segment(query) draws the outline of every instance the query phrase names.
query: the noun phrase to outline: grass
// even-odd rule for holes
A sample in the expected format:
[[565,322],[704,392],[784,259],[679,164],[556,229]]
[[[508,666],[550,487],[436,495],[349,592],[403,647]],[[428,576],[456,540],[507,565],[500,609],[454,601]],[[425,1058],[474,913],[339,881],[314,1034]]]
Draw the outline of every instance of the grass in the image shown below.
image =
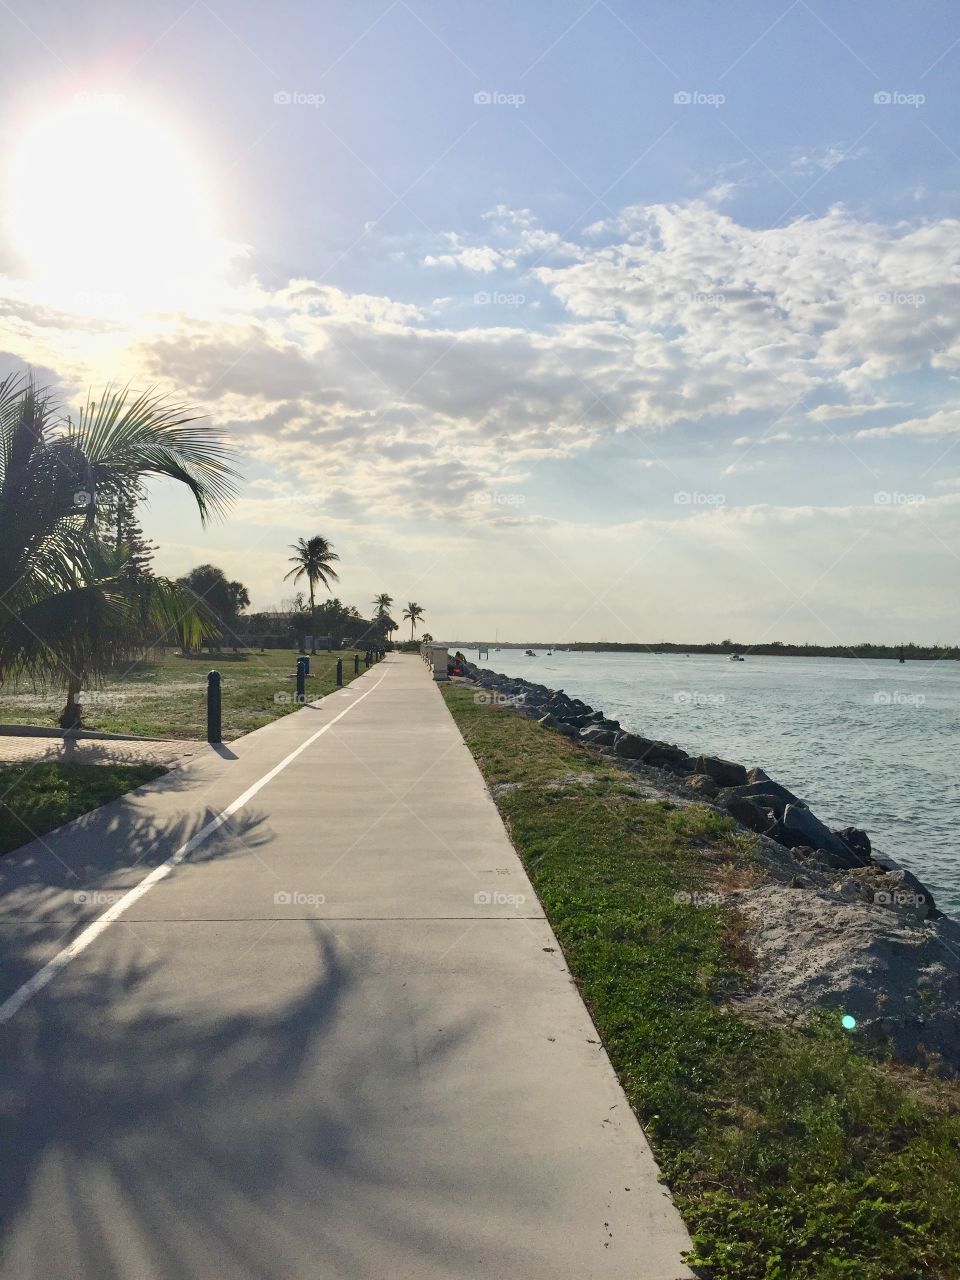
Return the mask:
[[[191,739],[206,737],[206,680],[208,669],[220,669],[222,676],[222,727],[224,740],[230,741],[298,708],[291,698],[295,691],[296,649],[204,655],[200,658],[185,658],[176,654],[156,655],[133,664],[99,689],[91,689],[83,700],[87,728],[146,736]],[[66,697],[60,690],[5,686],[0,694],[0,723],[55,726]],[[311,674],[306,681],[307,697],[315,698],[334,690],[336,660],[342,658],[345,685],[354,678],[354,650],[311,655]]]
[[748,880],[756,863],[753,842],[710,809],[642,798],[623,771],[531,721],[475,702],[469,689],[447,687],[447,702],[492,791],[631,1104],[643,1125],[696,1245],[690,1261],[716,1280],[943,1280],[960,1275],[960,1088],[918,1072],[888,1069],[863,1054],[831,1013],[804,1029],[785,1029],[749,1019],[730,1006],[728,996],[747,979],[752,960],[737,919],[726,907],[675,901],[675,895],[709,891],[725,881]]
[[165,768],[150,764],[120,765],[84,765],[54,762],[2,766],[0,775],[0,856],[41,835],[164,774]]

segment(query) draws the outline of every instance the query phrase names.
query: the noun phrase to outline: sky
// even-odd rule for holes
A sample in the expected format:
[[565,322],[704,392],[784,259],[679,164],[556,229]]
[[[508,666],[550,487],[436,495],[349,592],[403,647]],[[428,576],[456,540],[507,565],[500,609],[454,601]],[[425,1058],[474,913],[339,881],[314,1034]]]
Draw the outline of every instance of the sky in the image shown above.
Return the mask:
[[276,0],[275,4],[170,0],[14,0],[0,8],[5,74],[0,90],[0,374],[30,365],[68,408],[111,380],[158,388],[193,406],[235,445],[244,484],[228,520],[204,528],[177,486],[153,486],[143,526],[159,546],[156,569],[174,576],[207,561],[246,583],[257,609],[287,598],[288,543],[321,532],[341,554],[340,598],[363,609],[378,591],[421,603],[436,638],[642,641],[958,642],[956,588],[960,563],[960,141],[956,133],[960,10],[939,0],[735,0],[595,0]]

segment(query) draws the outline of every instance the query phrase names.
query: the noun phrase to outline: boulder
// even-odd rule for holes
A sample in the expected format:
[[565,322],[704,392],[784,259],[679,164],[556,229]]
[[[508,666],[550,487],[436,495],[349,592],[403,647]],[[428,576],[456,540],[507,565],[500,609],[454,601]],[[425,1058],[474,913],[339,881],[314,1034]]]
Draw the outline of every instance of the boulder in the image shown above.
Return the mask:
[[654,743],[644,737],[627,732],[622,732],[617,735],[614,745],[615,753],[619,756],[629,759],[640,760],[645,758]]
[[872,853],[872,848],[870,840],[866,832],[854,827],[847,827],[834,833],[841,839],[846,846],[861,857],[866,862],[870,861]]
[[564,736],[572,739],[579,737],[580,730],[576,725],[565,722],[559,722],[556,726],[557,732]]
[[539,718],[538,723],[545,728],[557,728],[558,722],[553,713],[549,713]]
[[695,771],[709,776],[722,787],[734,787],[747,784],[747,772],[745,766],[719,758],[700,754],[696,762]]
[[770,781],[769,775],[760,767],[753,767],[747,770],[747,779],[749,783],[760,782],[766,782]]
[[613,746],[617,736],[614,731],[592,726],[579,731],[580,742],[596,746]]
[[[771,812],[765,810],[751,799],[727,792],[723,806],[736,821],[750,830],[760,834],[767,834],[776,821]],[[718,802],[724,794],[722,792]]]
[[719,787],[711,778],[704,774],[694,773],[685,780],[685,786],[696,795],[702,798],[712,799],[718,795]]
[[750,799],[774,809],[778,817],[782,817],[787,803],[806,808],[805,803],[783,786],[769,779],[765,779],[748,783],[727,789],[733,793],[744,798]]
[[789,847],[808,846],[827,852],[836,868],[850,868],[863,865],[863,860],[808,809],[795,804],[787,804],[781,821],[783,842]]

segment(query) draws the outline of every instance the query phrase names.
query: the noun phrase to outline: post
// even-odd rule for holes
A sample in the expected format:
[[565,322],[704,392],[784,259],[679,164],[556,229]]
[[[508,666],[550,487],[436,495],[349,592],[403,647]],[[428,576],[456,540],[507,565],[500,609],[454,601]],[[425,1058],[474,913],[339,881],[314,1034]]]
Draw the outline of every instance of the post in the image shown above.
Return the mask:
[[342,658],[338,658],[336,665],[336,685],[341,688],[343,684],[343,662]]
[[306,658],[302,656],[297,659],[296,678],[296,700],[298,705],[303,705],[305,702],[305,690]]
[[354,674],[359,676],[360,668],[360,657],[359,653],[355,653],[354,658]]
[[221,688],[221,672],[212,669],[208,674],[207,681],[207,741],[211,744],[218,744],[222,743]]

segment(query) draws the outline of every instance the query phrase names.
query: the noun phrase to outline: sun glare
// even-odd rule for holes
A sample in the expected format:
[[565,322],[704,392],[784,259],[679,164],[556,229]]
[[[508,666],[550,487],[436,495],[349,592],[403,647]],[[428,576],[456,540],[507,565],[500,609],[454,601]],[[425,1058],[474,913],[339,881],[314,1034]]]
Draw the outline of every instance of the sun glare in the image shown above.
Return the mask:
[[83,93],[64,107],[32,121],[18,133],[7,159],[5,180],[6,232],[32,277],[62,302],[119,310],[180,307],[212,286],[228,255],[224,243],[217,237],[207,182],[188,148],[162,123],[120,95]]

